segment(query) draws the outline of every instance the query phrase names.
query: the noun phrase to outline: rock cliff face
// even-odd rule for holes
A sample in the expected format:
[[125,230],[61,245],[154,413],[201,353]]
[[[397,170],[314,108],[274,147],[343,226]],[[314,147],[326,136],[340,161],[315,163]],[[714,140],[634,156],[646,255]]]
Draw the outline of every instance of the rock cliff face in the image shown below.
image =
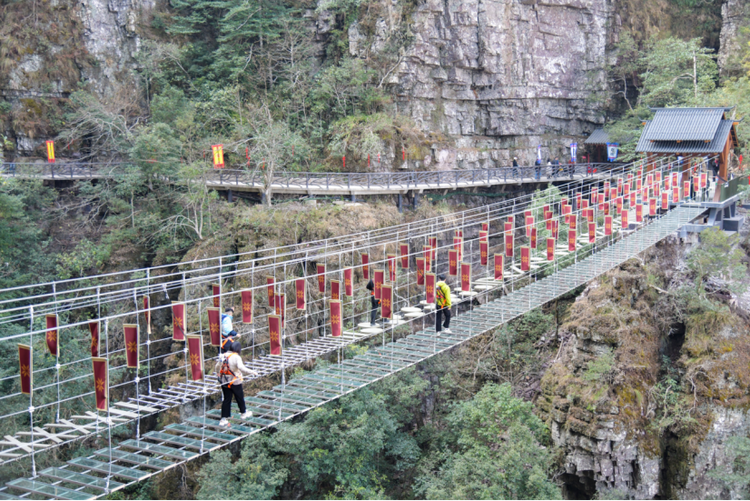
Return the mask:
[[[386,82],[394,86],[398,110],[410,116],[425,130],[439,131],[456,139],[455,149],[438,152],[435,156],[439,167],[482,168],[498,163],[506,165],[514,155],[524,164],[534,163],[537,145],[542,145],[544,157],[565,154],[565,147],[572,141],[579,141],[604,120],[608,44],[616,34],[618,25],[610,0],[466,0],[427,0],[416,7],[409,28],[414,40],[403,52],[400,63]],[[378,20],[373,49],[385,45],[383,39],[394,24],[387,16]],[[366,51],[360,31],[355,27],[349,31],[351,52],[362,53]],[[389,17],[400,18],[400,6],[394,3]]]
[[746,37],[740,37],[740,25],[746,25],[750,19],[750,6],[745,0],[725,0],[722,6],[722,26],[720,36],[720,48],[718,58],[718,64],[723,75],[732,75],[742,71],[741,63],[738,58],[742,44],[747,42]]

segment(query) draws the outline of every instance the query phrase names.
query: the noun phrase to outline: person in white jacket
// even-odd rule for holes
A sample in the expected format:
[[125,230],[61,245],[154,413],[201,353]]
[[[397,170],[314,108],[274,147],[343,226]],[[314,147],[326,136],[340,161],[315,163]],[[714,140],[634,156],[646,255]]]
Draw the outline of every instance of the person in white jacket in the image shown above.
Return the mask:
[[252,416],[252,412],[247,411],[244,399],[243,380],[243,374],[255,377],[259,376],[259,373],[245,367],[241,357],[241,346],[238,340],[227,344],[228,351],[220,355],[215,367],[214,371],[217,375],[221,386],[223,396],[220,425],[229,427],[231,426],[228,420],[231,414],[231,409],[232,395],[235,398],[238,404],[242,419],[246,419]]

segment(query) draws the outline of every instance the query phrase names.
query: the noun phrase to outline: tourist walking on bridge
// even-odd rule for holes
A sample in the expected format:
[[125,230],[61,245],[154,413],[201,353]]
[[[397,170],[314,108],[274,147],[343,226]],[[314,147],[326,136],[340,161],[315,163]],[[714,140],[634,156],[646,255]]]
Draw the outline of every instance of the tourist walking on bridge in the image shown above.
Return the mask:
[[243,380],[243,373],[249,376],[258,377],[259,373],[245,367],[241,357],[241,346],[238,340],[227,344],[227,351],[219,356],[214,371],[217,375],[221,387],[223,398],[222,404],[220,426],[231,426],[228,419],[231,415],[231,406],[233,395],[238,404],[242,419],[247,419],[252,416],[252,412],[247,411],[244,399]]
[[539,181],[541,178],[541,174],[542,162],[540,158],[536,158],[538,159],[535,162],[535,180]]
[[240,336],[233,328],[233,323],[232,323],[234,311],[234,307],[227,307],[221,318],[221,338],[220,354],[229,350],[227,345],[235,341]]
[[[436,332],[438,336],[444,327],[445,329],[445,333],[451,333],[450,326],[452,304],[450,287],[445,282],[446,275],[442,274],[438,276],[438,281],[436,285]],[[442,317],[445,316],[445,323],[442,322]]]
[[372,279],[370,279],[366,287],[370,291],[371,297],[370,295],[371,305],[370,324],[372,327],[376,326],[375,321],[377,314],[378,309],[381,303],[375,297],[374,287],[374,283]]

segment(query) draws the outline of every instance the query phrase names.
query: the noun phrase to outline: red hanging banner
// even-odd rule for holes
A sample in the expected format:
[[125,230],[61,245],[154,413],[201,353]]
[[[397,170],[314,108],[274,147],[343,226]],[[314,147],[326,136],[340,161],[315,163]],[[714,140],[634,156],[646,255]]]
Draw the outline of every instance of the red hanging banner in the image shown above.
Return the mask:
[[636,204],[635,209],[636,222],[638,223],[642,222],[643,218],[642,215],[643,205],[641,204]]
[[253,290],[242,290],[241,293],[242,315],[242,319],[243,323],[253,323]]
[[31,347],[26,345],[18,344],[19,365],[19,369],[21,392],[23,394],[31,395],[33,391],[33,359]]
[[351,268],[346,268],[344,271],[344,292],[346,296],[351,297],[353,296],[353,273]]
[[471,292],[471,263],[461,263],[461,290],[464,292]]
[[563,212],[565,224],[570,224],[571,217],[572,211],[572,206],[568,205],[564,205],[566,206],[563,206]]
[[457,276],[458,272],[458,251],[452,248],[449,252],[449,276]]
[[396,254],[388,254],[387,257],[388,272],[390,282],[396,282]]
[[[151,335],[151,319],[150,304],[150,300],[149,296],[143,296],[143,305],[145,321],[147,329],[147,333]],[[98,356],[97,354],[92,356]]]
[[480,230],[479,233],[479,241],[482,242],[487,242],[488,240],[488,232],[483,230]]
[[417,265],[417,286],[424,286],[425,268],[425,258],[421,257],[416,259]]
[[481,227],[482,231],[489,232],[489,223],[487,222],[483,222],[482,224],[481,222]]
[[281,320],[280,316],[276,315],[268,315],[270,348],[271,355],[281,355]]
[[49,140],[45,142],[47,151],[48,159],[48,163],[55,163],[55,157],[54,142],[50,140]]
[[331,290],[331,300],[335,300],[339,301],[341,300],[340,291],[340,282],[337,280],[330,280]]
[[369,267],[369,255],[364,253],[362,254],[361,255],[362,267],[363,279],[365,280],[369,280],[370,278]]
[[503,262],[504,256],[501,254],[494,254],[494,280],[503,280]]
[[554,238],[549,237],[548,239],[547,237],[547,260],[550,261],[554,261],[555,255],[555,242],[556,242]]
[[702,172],[700,175],[700,188],[702,189],[707,187],[707,174],[706,172]]
[[656,184],[660,184],[662,179],[661,171],[656,171],[654,175],[655,175],[655,182]]
[[628,183],[623,186],[623,196],[627,197],[629,196],[631,191],[630,188],[630,184]]
[[51,355],[56,356],[59,354],[59,342],[58,321],[56,314],[46,314],[46,328],[47,330],[45,338],[47,347]]
[[672,191],[673,195],[672,197],[673,199],[673,203],[677,204],[680,200],[680,192],[679,187],[675,186]]
[[683,184],[683,198],[689,198],[690,196],[690,181],[684,181]]
[[605,196],[611,193],[610,188],[611,185],[609,180],[604,182],[603,193]]
[[99,337],[99,320],[95,320],[88,323],[91,336],[91,344],[90,342],[91,356],[94,357],[98,357],[99,355],[100,344]]
[[100,411],[108,411],[108,364],[107,359],[95,357],[96,358],[92,358],[94,382],[96,409]]
[[393,289],[392,285],[383,285],[381,295],[382,295],[381,304],[381,317],[385,319],[392,319],[392,311]]
[[694,176],[693,177],[693,190],[696,194],[699,191],[700,187],[700,176],[696,175]]
[[457,252],[458,261],[460,262],[462,260],[463,256],[463,238],[461,237],[454,237],[454,241],[453,244],[454,248]]
[[533,216],[526,216],[525,219],[525,226],[526,234],[527,238],[529,238],[531,234],[531,230],[534,224],[534,220]]
[[656,215],[656,211],[657,201],[655,198],[650,198],[649,201],[649,214],[652,218]]
[[124,324],[123,327],[125,341],[126,357],[126,364],[127,368],[138,368],[139,364],[139,334],[138,325],[134,324]]
[[[437,237],[429,237],[429,245],[431,249],[430,263],[435,262],[436,262],[437,258]],[[431,267],[427,265],[426,269],[431,269]]]
[[343,332],[342,315],[342,306],[340,301],[336,300],[330,300],[330,316],[332,335],[334,337],[338,337],[342,336]]
[[610,195],[609,199],[612,200],[613,200],[618,197],[618,192],[617,188],[611,188],[610,191]]
[[594,243],[596,239],[596,223],[592,222],[588,222],[588,229],[589,243]]
[[629,213],[629,211],[624,209],[621,213],[621,217],[622,229],[624,230],[628,229],[629,225],[628,217]]
[[613,224],[612,223],[612,216],[608,215],[606,216],[605,217],[605,236],[608,236],[612,235]]
[[409,244],[400,244],[400,249],[401,265],[402,269],[407,270],[409,269]]
[[435,304],[435,297],[436,277],[434,273],[425,273],[425,299],[428,304]]
[[632,191],[629,196],[629,207],[631,208],[636,204],[636,200],[637,192],[633,191]]
[[653,175],[651,174],[647,174],[646,179],[646,185],[650,187],[653,185]]
[[553,215],[552,211],[545,211],[545,215],[546,231],[550,231],[552,227],[552,221]]
[[326,291],[326,283],[325,270],[326,268],[324,263],[317,263],[317,280],[320,293],[324,294]]
[[640,177],[636,179],[636,191],[641,191],[643,185],[642,180]]
[[431,269],[432,258],[431,258],[433,251],[432,247],[430,246],[423,246],[424,257],[425,265],[425,271],[430,271]]
[[212,284],[213,303],[213,307],[220,308],[221,306],[220,289],[220,285],[218,284]]
[[220,331],[221,329],[220,324],[221,326],[220,312],[219,308],[208,307],[207,309],[209,328],[210,342],[211,346],[217,347],[221,345],[221,335]]
[[668,202],[669,195],[667,191],[663,191],[662,193],[661,206],[662,210],[666,210],[668,209],[669,201]]
[[274,277],[269,276],[266,277],[267,287],[268,307],[273,308],[275,305],[274,297],[275,293],[275,281]]
[[376,300],[380,300],[381,298],[382,287],[384,282],[385,276],[384,278],[385,272],[384,270],[374,270],[374,296]]
[[301,311],[306,309],[306,282],[305,278],[297,278],[295,281],[295,289],[296,309]]
[[574,230],[577,229],[577,219],[576,215],[572,214],[570,215],[569,224],[569,228]]
[[576,230],[572,229],[568,229],[568,250],[573,253],[576,249]]
[[587,208],[587,221],[590,222],[594,222],[594,217],[595,215],[594,210],[593,208],[589,208],[588,210]]
[[669,177],[666,177],[664,181],[664,188],[666,191],[670,191],[672,186],[671,182]]
[[214,167],[215,169],[222,168],[225,166],[224,162],[223,145],[219,144],[220,145],[212,145],[213,161]]
[[173,340],[178,341],[185,341],[186,319],[185,303],[172,303],[173,325]]
[[557,240],[559,231],[559,221],[555,220],[554,222],[553,220],[552,231],[552,235],[553,239]]
[[512,260],[513,254],[513,235],[511,234],[506,234],[505,237],[505,256],[511,258]]
[[463,230],[457,229],[455,231],[454,237],[464,238],[463,237]]
[[616,205],[617,213],[621,213],[622,211],[623,205],[623,201],[622,197],[618,197],[616,200]]
[[523,246],[519,249],[521,250],[521,271],[525,272],[530,270],[530,248],[527,246]]
[[483,267],[488,265],[488,242],[484,241],[480,241],[479,245],[480,247],[480,263]]
[[530,246],[533,250],[537,248],[537,227],[536,229],[535,227],[531,229],[530,240]]
[[285,312],[286,308],[285,295],[284,293],[280,293],[275,295],[275,311],[276,315],[280,316],[281,320],[281,327],[284,328],[285,326]]
[[188,335],[187,338],[188,351],[190,363],[190,368],[192,379],[193,381],[198,382],[203,381],[204,377],[204,373],[203,369],[204,363],[202,339],[201,335]]

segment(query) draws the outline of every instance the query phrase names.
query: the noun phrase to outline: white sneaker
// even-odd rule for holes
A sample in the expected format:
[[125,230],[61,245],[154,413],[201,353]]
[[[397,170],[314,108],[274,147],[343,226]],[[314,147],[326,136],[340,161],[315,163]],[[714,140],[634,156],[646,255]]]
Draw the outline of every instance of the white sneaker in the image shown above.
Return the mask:
[[449,334],[453,332],[448,328],[446,328],[441,332]]
[[228,427],[230,424],[227,418],[222,418],[219,423],[220,426],[223,426]]
[[244,413],[239,416],[243,419],[247,419],[253,417],[253,413],[250,411],[248,411]]

